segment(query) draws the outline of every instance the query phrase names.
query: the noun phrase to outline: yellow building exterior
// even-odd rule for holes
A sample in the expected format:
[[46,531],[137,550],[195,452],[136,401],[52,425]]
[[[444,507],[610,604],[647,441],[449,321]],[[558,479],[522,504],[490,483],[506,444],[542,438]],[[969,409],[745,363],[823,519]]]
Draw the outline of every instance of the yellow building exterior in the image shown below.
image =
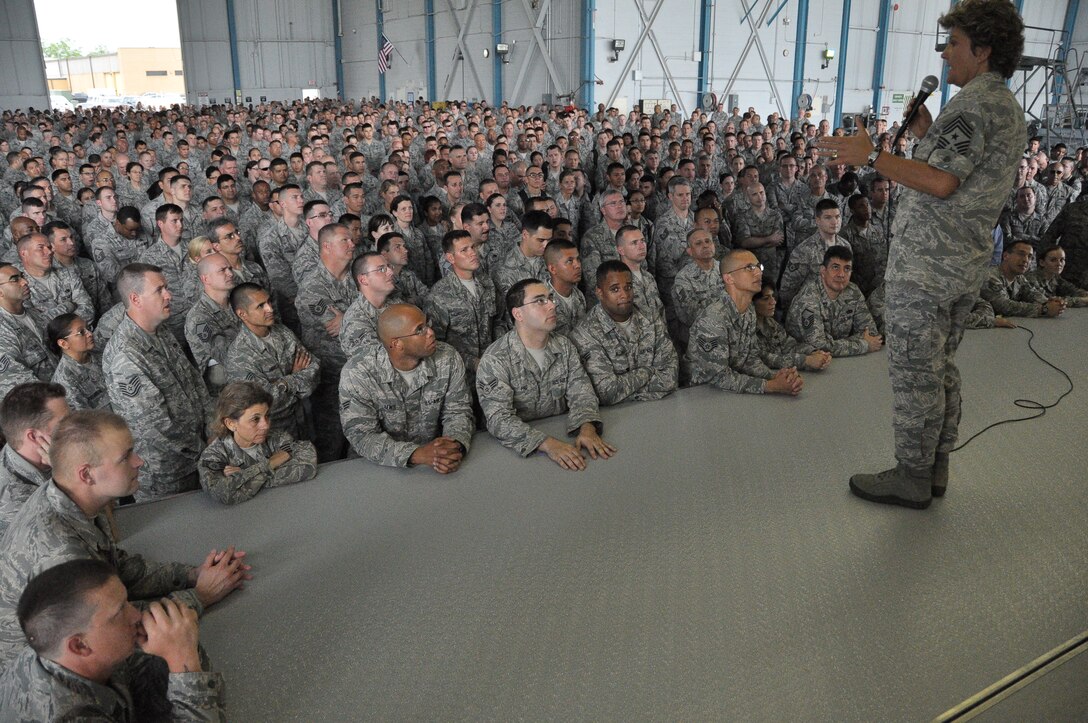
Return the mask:
[[114,96],[140,95],[146,92],[158,92],[170,94],[184,94],[185,88],[182,66],[181,48],[119,48],[116,53],[104,55],[62,59],[45,59],[46,73],[50,90],[54,91]]

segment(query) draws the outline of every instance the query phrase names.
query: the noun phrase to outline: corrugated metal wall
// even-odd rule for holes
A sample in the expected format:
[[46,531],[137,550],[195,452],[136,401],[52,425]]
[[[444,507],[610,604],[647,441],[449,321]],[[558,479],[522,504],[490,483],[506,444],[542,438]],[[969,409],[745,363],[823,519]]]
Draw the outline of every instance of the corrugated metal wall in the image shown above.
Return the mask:
[[49,107],[47,85],[33,0],[3,0],[0,4],[0,108],[7,109],[34,107],[40,109]]
[[[332,2],[325,0],[317,0],[301,3],[288,0],[234,0],[233,6],[237,40],[238,70],[242,100],[249,96],[256,104],[263,95],[271,101],[301,97],[305,89],[319,88],[323,97],[335,96],[336,90],[333,38]],[[220,101],[232,97],[234,89],[227,0],[177,0],[188,96],[194,103],[206,97]]]
[[[585,0],[434,0],[435,97],[495,100],[496,72],[500,72],[503,99],[515,104],[531,104],[573,93],[580,87],[581,29]],[[595,0],[595,76],[605,83],[594,87],[595,101],[628,108],[645,98],[671,99],[690,112],[696,103],[701,0]],[[292,99],[315,87],[325,98],[336,94],[333,0],[234,0],[238,74],[243,98]],[[713,0],[709,89],[720,94],[730,85],[743,108],[777,109],[774,90],[784,104],[791,104],[798,0]],[[191,101],[230,98],[234,87],[227,0],[177,0],[187,89]],[[890,14],[887,59],[880,104],[895,115],[895,96],[912,92],[925,74],[940,75],[941,62],[933,48],[937,17],[949,7],[950,0],[903,1]],[[0,102],[5,107],[45,103],[45,74],[37,52],[38,31],[31,0],[7,0],[0,4]],[[385,79],[390,98],[429,97],[425,0],[384,0],[384,33],[398,48]],[[376,0],[342,0],[344,92],[350,98],[378,95]],[[824,46],[839,50],[842,0],[812,0],[809,12],[803,90],[815,98],[814,118],[830,117],[835,100],[837,59],[821,69]],[[854,0],[843,94],[844,112],[858,112],[870,106],[880,1]],[[1067,6],[1063,0],[1023,0],[1026,23],[1061,29]],[[1088,3],[1081,4],[1070,64],[1079,64],[1080,52],[1088,53]],[[743,17],[750,3],[753,17],[767,16],[758,29],[767,71],[756,47],[750,48],[745,63],[737,65],[752,32]],[[1054,54],[1056,35],[1029,30],[1027,55],[1046,56]],[[500,39],[512,47],[506,64],[494,60],[494,2],[499,2]],[[1045,77],[1041,73],[1029,81],[1021,98],[1030,106]],[[622,38],[627,46],[612,63],[611,42]],[[540,11],[539,33],[545,52],[538,45],[532,29]],[[650,39],[642,16],[655,18]],[[1018,89],[1024,79],[1018,75],[1012,85]]]

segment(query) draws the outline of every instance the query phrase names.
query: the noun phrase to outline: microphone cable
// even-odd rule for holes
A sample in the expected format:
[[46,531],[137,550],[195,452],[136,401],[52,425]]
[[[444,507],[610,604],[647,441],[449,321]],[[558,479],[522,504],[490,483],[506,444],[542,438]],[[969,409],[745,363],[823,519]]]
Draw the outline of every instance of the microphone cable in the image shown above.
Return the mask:
[[988,425],[954,448],[951,452],[957,452],[965,447],[971,442],[986,432],[1001,425],[1035,420],[1045,415],[1048,410],[1056,407],[1067,396],[1074,390],[1074,383],[1066,372],[1040,355],[1033,345],[1034,333],[1029,327],[1017,326],[1016,328],[1027,332],[1029,336],[1027,346],[1036,358],[1063,376],[1068,384],[1068,388],[1052,404],[1046,404],[1030,399],[1015,399],[1013,403],[1015,407],[1036,412],[1027,416],[1003,419]]

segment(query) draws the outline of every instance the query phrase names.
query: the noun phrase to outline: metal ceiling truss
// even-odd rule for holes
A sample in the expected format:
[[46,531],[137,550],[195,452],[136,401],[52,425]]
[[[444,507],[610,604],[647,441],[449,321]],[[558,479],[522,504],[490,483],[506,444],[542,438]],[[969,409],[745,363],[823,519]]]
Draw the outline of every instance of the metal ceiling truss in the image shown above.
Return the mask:
[[750,34],[733,70],[730,75],[724,91],[718,97],[724,101],[732,91],[739,76],[742,68],[753,46],[756,48],[773,98],[780,112],[786,113],[788,118],[792,104],[786,104],[782,102],[768,58],[758,33],[759,27],[763,24],[776,0],[767,0],[758,19],[753,20],[751,11],[758,5],[758,0],[754,0],[750,8],[745,0],[742,0],[742,5],[745,9],[744,20],[749,24]]
[[[468,50],[465,40],[466,35],[479,0],[469,0],[465,8],[464,23],[460,22],[452,0],[445,0],[451,15],[451,21],[458,33],[455,52],[452,59],[449,73],[447,77],[442,100],[449,99],[453,85],[455,72],[459,62],[463,62],[471,74],[479,93],[478,97],[483,98],[487,95]],[[462,73],[466,72],[462,68]]]
[[531,29],[535,42],[530,47],[518,73],[510,99],[512,103],[518,102],[519,94],[527,71],[531,65],[536,49],[540,50],[550,78],[553,90],[557,90],[565,86],[560,79],[543,39],[542,30],[552,0],[543,0],[535,19],[529,0],[521,0],[527,17],[532,23]]
[[614,87],[605,105],[609,107],[613,104],[623,83],[640,53],[644,41],[649,39],[660,64],[663,75],[672,92],[672,99],[680,108],[682,113],[686,116],[687,112],[686,108],[653,30],[653,24],[664,5],[664,0],[658,0],[648,15],[641,0],[632,0],[638,12],[643,25],[643,29],[635,43],[634,47],[628,56],[619,80]]

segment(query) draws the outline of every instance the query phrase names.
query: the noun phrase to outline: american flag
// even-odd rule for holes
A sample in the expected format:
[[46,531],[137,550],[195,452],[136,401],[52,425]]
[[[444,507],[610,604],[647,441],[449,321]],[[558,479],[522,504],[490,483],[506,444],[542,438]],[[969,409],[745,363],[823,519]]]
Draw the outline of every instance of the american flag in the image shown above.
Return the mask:
[[394,47],[387,37],[383,34],[381,38],[382,42],[382,46],[378,54],[378,66],[379,74],[384,74],[390,67],[391,57]]

